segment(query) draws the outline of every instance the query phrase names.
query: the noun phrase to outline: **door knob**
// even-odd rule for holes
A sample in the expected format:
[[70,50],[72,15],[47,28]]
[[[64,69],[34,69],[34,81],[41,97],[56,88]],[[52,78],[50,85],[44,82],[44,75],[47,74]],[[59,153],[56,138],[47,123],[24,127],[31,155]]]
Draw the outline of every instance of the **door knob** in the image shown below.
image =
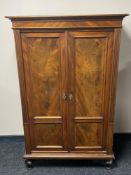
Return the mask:
[[64,93],[63,92],[62,99],[66,101],[67,99],[68,101],[68,98],[66,94]]
[[68,97],[70,101],[73,99],[73,95],[70,93]]

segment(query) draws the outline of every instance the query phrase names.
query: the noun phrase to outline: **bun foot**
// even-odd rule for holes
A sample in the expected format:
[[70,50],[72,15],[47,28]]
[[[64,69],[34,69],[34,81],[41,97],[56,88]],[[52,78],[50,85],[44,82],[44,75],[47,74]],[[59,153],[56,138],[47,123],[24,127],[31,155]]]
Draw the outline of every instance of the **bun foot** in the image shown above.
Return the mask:
[[107,168],[108,170],[113,168],[113,159],[109,159],[111,160],[106,160],[105,163],[106,170]]
[[34,168],[33,167],[33,161],[31,160],[25,160],[25,164],[28,169]]

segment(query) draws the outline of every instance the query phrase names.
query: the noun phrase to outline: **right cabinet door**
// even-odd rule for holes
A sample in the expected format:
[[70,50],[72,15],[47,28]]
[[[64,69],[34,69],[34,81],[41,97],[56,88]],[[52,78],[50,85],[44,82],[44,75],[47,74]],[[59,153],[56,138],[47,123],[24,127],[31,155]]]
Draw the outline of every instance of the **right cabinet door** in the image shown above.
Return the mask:
[[73,31],[68,33],[67,41],[68,45],[69,69],[70,73],[69,82],[69,98],[70,102],[69,109],[69,117],[70,139],[70,151],[90,151],[94,150],[95,151],[106,150],[107,144],[107,137],[109,113],[108,112],[110,104],[109,97],[109,93],[111,82],[111,74],[112,74],[111,70],[113,54],[113,31],[93,31],[95,32],[89,31]]

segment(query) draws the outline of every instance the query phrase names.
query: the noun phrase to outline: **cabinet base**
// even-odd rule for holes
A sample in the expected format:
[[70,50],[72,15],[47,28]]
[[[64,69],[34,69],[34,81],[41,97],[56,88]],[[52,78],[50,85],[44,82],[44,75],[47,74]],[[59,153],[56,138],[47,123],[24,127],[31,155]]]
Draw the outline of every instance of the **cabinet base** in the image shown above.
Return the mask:
[[111,169],[113,166],[113,159],[115,159],[114,155],[112,154],[108,155],[110,154],[99,154],[101,153],[97,154],[77,153],[33,153],[31,154],[26,154],[24,155],[25,163],[27,168],[31,168],[33,167],[33,163],[32,165],[34,159],[76,159],[80,160],[79,159],[91,160],[95,159],[93,160],[103,160],[105,163],[104,164],[106,168],[107,169]]
[[102,153],[97,154],[93,154],[89,153],[91,154],[87,153],[89,154],[85,153],[44,153],[40,152],[42,153],[38,153],[26,154],[24,155],[24,159],[91,159],[89,160],[93,159],[104,160],[108,160],[115,159],[114,155],[112,154],[108,155],[110,154],[104,154],[106,153],[102,154]]

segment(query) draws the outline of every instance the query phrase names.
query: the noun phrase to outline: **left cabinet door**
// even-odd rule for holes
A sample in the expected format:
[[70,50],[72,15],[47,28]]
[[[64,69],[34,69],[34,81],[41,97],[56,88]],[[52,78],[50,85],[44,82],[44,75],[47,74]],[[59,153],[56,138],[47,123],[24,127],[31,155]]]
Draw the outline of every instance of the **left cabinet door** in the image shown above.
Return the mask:
[[29,133],[31,140],[31,151],[62,151],[67,150],[66,135],[66,122],[67,104],[66,99],[62,96],[67,93],[67,86],[68,82],[67,78],[67,67],[68,63],[66,63],[65,54],[65,46],[64,33],[22,33],[21,36],[22,44],[23,62],[25,75],[26,92],[27,96],[28,112],[28,121],[29,129],[30,133]]

